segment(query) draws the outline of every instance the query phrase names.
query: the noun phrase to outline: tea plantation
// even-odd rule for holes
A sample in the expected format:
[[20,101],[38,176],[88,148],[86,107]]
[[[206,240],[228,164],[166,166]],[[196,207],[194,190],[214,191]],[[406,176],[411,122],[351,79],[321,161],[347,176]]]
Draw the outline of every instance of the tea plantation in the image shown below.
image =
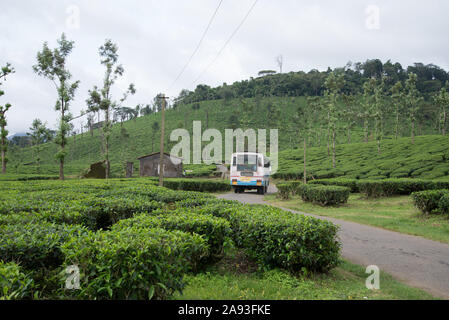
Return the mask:
[[[1,181],[0,188],[0,269],[1,299],[170,299],[176,293],[181,294],[186,284],[184,280],[186,275],[201,274],[207,267],[221,259],[229,247],[238,248],[261,269],[268,270],[275,268],[288,271],[306,270],[318,273],[326,272],[338,266],[340,254],[340,244],[337,238],[337,227],[330,222],[291,213],[270,206],[246,205],[231,201],[219,200],[212,195],[191,191],[176,191],[156,186],[152,179],[112,179],[107,181],[93,180],[78,180],[56,181],[48,180],[26,181]],[[70,270],[79,270],[79,289],[71,290],[67,288]]]
[[[359,179],[413,178],[432,179],[449,179],[449,138],[445,136],[420,136],[416,138],[415,144],[411,144],[410,138],[401,138],[397,140],[384,140],[382,144],[381,153],[377,153],[377,146],[375,142],[361,143],[338,145],[336,149],[336,167],[332,169],[332,160],[328,155],[326,147],[309,148],[307,153],[307,165],[308,179],[320,179],[340,177]],[[287,150],[279,152],[279,171],[275,174],[275,178],[284,179],[301,180],[303,173],[303,149],[298,150]]]

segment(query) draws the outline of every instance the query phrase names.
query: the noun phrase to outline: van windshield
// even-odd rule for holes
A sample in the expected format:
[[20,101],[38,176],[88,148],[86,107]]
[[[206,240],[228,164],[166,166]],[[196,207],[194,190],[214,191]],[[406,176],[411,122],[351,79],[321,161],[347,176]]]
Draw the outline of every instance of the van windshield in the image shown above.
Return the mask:
[[255,155],[237,155],[237,160],[236,158],[237,164],[237,171],[245,171],[256,172],[257,170],[257,156]]

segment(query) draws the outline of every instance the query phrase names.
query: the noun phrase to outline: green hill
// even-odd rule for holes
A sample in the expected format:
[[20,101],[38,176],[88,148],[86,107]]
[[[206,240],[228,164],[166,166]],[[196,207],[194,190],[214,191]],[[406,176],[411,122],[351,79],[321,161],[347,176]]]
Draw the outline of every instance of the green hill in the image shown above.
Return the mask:
[[[249,127],[259,129],[279,128],[279,150],[286,150],[281,153],[281,173],[294,173],[300,165],[302,151],[296,150],[303,145],[293,118],[298,106],[306,104],[305,97],[268,97],[241,99],[204,101],[198,103],[182,104],[166,111],[166,151],[177,143],[168,141],[170,132],[177,128],[186,128],[191,134],[193,121],[197,120],[202,121],[202,129],[215,128],[224,133],[225,128]],[[160,121],[160,113],[155,113],[115,124],[112,131],[110,154],[112,176],[124,176],[124,162],[133,161],[138,169],[137,157],[158,151],[160,138],[159,131],[152,133],[152,124]],[[66,175],[78,175],[92,163],[102,160],[101,151],[101,130],[95,129],[92,136],[89,131],[69,138],[65,168]],[[337,172],[352,172],[347,168],[364,160],[370,160],[375,149],[374,144],[356,144],[363,140],[362,123],[358,120],[350,134],[352,144],[342,145],[348,141],[347,132],[343,124],[338,125],[337,144]],[[323,111],[308,110],[314,114],[313,132],[308,144],[314,147],[309,156],[311,168],[317,172],[329,170],[326,155],[327,128]],[[38,173],[33,148],[10,147],[8,154],[9,160],[8,173]],[[59,147],[53,142],[42,145],[40,174],[58,174],[58,164],[54,157]],[[417,152],[424,152],[423,156],[428,154],[426,147],[440,144],[446,138],[434,137],[418,138],[415,146],[411,146],[406,139],[400,140],[398,153],[419,148]],[[434,119],[422,119],[417,129],[417,135],[437,134],[437,126]],[[366,168],[360,176],[389,176],[383,171],[376,172],[372,161],[367,161]],[[397,165],[387,149],[394,143],[390,140],[385,140],[385,152],[379,156],[386,164]],[[392,116],[384,121],[386,139],[393,134],[393,121]],[[404,136],[410,133],[405,121],[401,130]],[[354,157],[339,156],[354,152]],[[208,172],[211,167],[199,169]],[[427,141],[421,146],[422,138]],[[408,159],[403,154],[400,159]],[[368,153],[359,152],[366,149]],[[435,153],[445,153],[440,150]],[[321,177],[322,173],[316,174]]]
[[[411,144],[410,138],[403,138],[396,140],[389,139],[383,141],[381,153],[377,153],[377,144],[374,142],[339,145],[336,149],[336,169],[332,168],[332,161],[324,147],[310,148],[307,153],[307,159],[308,179],[331,178],[343,176],[347,178],[364,179],[405,178],[409,177],[414,178],[432,179],[449,178],[449,137],[430,135],[416,138],[415,144]],[[285,179],[301,179],[303,175],[303,150],[287,150],[279,152],[279,170],[275,177]]]

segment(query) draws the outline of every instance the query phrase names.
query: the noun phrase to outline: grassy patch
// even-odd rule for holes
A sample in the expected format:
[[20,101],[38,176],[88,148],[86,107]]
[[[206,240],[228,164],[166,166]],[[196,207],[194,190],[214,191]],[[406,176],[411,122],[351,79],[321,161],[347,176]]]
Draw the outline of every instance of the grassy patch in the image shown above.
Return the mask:
[[414,206],[410,196],[398,196],[385,198],[371,199],[364,198],[359,194],[351,194],[347,204],[337,207],[324,207],[304,202],[298,196],[286,201],[277,199],[275,195],[269,195],[265,197],[265,200],[274,205],[322,216],[330,217],[379,227],[403,233],[420,236],[445,243],[449,243],[449,216],[439,215],[426,216],[422,214]]
[[409,287],[397,281],[387,274],[381,272],[380,281],[380,290],[369,290],[364,286],[367,275],[363,267],[342,261],[341,265],[327,274],[313,275],[294,274],[278,269],[267,271],[257,271],[257,267],[246,260],[240,253],[232,257],[228,257],[211,267],[207,272],[196,275],[186,275],[187,285],[182,294],[176,294],[175,299],[191,300],[195,299],[206,300],[255,300],[259,299],[278,300],[366,300],[392,299],[407,300],[420,299],[434,299],[431,295],[419,289]]

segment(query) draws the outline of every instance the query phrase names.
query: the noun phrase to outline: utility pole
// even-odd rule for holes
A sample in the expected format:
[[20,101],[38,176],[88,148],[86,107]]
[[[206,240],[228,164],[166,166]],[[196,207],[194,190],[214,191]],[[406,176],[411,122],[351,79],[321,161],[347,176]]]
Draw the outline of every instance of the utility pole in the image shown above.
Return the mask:
[[165,109],[166,99],[168,99],[169,98],[164,95],[158,98],[162,99],[161,117],[161,131],[160,150],[159,171],[159,186],[163,186],[164,168],[163,164],[164,158],[164,146],[165,126]]

